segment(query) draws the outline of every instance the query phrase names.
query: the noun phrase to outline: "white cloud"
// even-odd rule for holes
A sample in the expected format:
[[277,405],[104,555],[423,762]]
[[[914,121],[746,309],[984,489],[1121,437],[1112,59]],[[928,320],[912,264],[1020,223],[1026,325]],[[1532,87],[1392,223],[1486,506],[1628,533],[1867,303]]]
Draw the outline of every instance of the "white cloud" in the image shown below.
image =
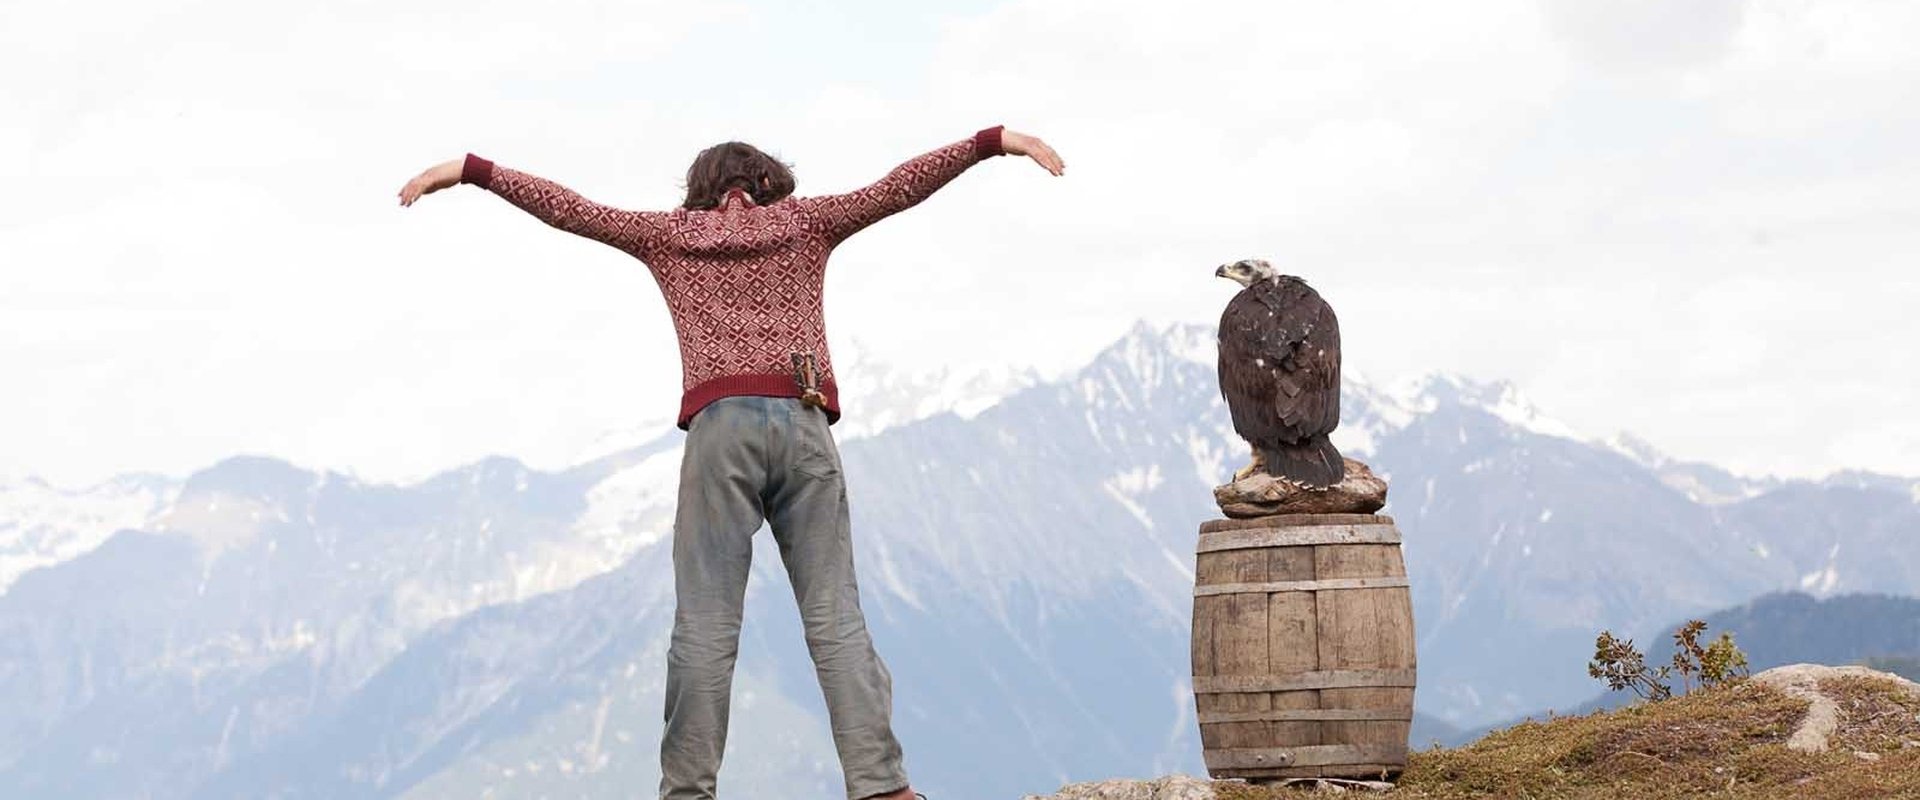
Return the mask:
[[1342,311],[1350,364],[1382,379],[1433,369],[1515,379],[1550,412],[1585,430],[1633,429],[1677,455],[1800,474],[1852,465],[1920,474],[1920,435],[1905,420],[1920,401],[1920,379],[1892,365],[1916,330],[1907,313],[1920,296],[1909,262],[1920,236],[1920,165],[1907,154],[1920,129],[1920,60],[1909,46],[1917,12],[1905,4],[1520,2],[1367,4],[1026,0],[944,11],[908,3],[816,20],[780,5],[360,3],[293,9],[220,0],[181,7],[17,4],[0,13],[0,71],[29,75],[0,130],[0,274],[0,370],[35,388],[0,398],[0,469],[83,480],[130,468],[182,471],[235,451],[268,452],[379,476],[408,476],[493,451],[562,459],[602,432],[670,411],[678,399],[677,357],[657,290],[638,264],[605,247],[557,235],[471,188],[399,211],[390,195],[412,171],[470,148],[624,206],[671,206],[687,156],[718,138],[749,138],[797,162],[802,193],[842,190],[875,178],[900,159],[999,120],[1047,136],[1070,162],[1066,180],[1005,160],[984,165],[926,204],[853,239],[828,273],[832,335],[869,341],[881,356],[962,364],[1032,361],[1048,369],[1074,364],[1139,318],[1211,320],[1232,289],[1210,275],[1219,261],[1260,254],[1314,280]]
[[1744,0],[1694,0],[1680,4],[1658,0],[1546,0],[1544,4],[1552,33],[1579,57],[1610,69],[1642,69],[1661,70],[1713,62],[1722,56],[1736,33],[1740,31],[1750,4]]

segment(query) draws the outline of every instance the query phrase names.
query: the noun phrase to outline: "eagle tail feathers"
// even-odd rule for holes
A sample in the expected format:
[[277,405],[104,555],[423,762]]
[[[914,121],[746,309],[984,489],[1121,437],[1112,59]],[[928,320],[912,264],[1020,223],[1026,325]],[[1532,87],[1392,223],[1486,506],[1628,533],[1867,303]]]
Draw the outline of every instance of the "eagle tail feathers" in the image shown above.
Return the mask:
[[1260,448],[1267,474],[1286,479],[1317,489],[1330,487],[1341,482],[1344,477],[1344,459],[1327,436],[1323,434],[1297,444]]

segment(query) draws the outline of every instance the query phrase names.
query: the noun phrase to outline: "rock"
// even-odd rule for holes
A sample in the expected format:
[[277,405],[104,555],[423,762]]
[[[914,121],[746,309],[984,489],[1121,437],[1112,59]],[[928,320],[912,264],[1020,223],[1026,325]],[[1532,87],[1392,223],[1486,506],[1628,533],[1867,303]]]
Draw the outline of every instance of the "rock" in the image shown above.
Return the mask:
[[1809,702],[1808,712],[1789,739],[1787,748],[1804,752],[1825,752],[1829,746],[1828,741],[1838,722],[1838,707],[1834,700],[1818,690],[1818,683],[1823,680],[1844,677],[1862,677],[1891,680],[1914,697],[1920,698],[1920,685],[1899,676],[1859,666],[1836,667],[1810,664],[1795,664],[1770,669],[1753,676],[1753,680]]
[[1390,792],[1396,788],[1396,784],[1385,781],[1357,780],[1331,778],[1298,778],[1284,780],[1279,784],[1292,788],[1310,789],[1333,793],[1341,793],[1352,791]]
[[1283,514],[1373,513],[1385,505],[1388,486],[1385,481],[1374,474],[1364,463],[1349,458],[1344,460],[1345,474],[1339,484],[1322,489],[1310,489],[1261,472],[1216,488],[1213,494],[1225,517],[1241,519]]
[[1180,775],[1152,780],[1114,780],[1066,785],[1056,794],[1045,796],[1030,795],[1022,800],[1213,800],[1215,796],[1211,781]]

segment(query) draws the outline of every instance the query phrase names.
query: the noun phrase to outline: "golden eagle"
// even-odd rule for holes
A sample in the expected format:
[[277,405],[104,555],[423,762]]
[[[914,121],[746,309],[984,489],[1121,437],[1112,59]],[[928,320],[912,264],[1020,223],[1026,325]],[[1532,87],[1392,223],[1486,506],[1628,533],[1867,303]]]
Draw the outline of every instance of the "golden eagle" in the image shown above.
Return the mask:
[[1344,475],[1344,460],[1328,438],[1339,422],[1340,367],[1339,330],[1334,312],[1315,290],[1299,277],[1280,275],[1265,261],[1248,259],[1218,267],[1216,276],[1230,279],[1246,287],[1229,302],[1221,318],[1218,334],[1218,372],[1220,387],[1237,433],[1252,445],[1252,463],[1234,474],[1236,481],[1260,471],[1312,488],[1324,488],[1339,483]]

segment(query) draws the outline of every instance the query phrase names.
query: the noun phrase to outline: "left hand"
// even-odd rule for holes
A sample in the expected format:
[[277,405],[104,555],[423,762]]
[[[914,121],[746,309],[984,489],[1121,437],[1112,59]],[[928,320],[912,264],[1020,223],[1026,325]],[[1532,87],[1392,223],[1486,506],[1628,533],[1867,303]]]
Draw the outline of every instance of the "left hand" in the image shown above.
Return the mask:
[[1064,163],[1059,156],[1052,148],[1039,138],[1010,130],[1003,130],[1001,143],[1003,152],[1010,155],[1025,155],[1055,176],[1061,176],[1064,171]]
[[408,181],[398,193],[401,206],[410,206],[422,196],[456,185],[460,182],[464,159],[456,159],[433,166]]

